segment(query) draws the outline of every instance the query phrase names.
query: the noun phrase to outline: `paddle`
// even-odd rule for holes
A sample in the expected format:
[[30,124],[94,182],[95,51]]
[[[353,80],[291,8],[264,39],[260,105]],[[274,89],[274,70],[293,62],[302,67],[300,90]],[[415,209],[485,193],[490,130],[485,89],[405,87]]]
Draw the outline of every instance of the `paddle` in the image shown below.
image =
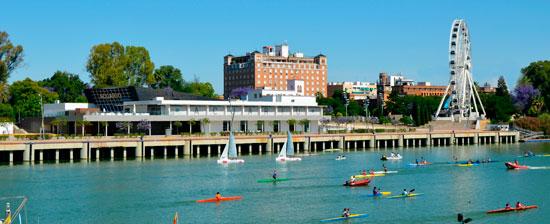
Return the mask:
[[468,223],[472,221],[474,219],[468,218],[464,219],[464,217],[462,213],[459,213],[457,217],[457,221],[464,224],[464,223]]

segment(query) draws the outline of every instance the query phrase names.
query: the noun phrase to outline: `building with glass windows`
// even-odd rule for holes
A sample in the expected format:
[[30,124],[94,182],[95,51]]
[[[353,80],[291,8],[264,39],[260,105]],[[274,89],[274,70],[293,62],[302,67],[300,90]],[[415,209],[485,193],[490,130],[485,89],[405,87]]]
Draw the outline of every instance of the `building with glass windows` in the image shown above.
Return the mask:
[[[275,91],[265,90],[256,90],[239,100],[221,100],[199,97],[170,90],[153,90],[145,88],[128,87],[124,88],[91,89],[85,91],[90,103],[83,108],[76,108],[79,104],[57,106],[53,104],[45,105],[45,114],[50,115],[49,120],[64,114],[68,120],[67,133],[80,132],[80,126],[77,130],[74,126],[78,120],[86,120],[91,124],[86,127],[86,133],[94,135],[113,135],[117,133],[126,134],[130,128],[130,133],[143,133],[157,135],[197,132],[228,132],[231,128],[235,132],[269,132],[273,133],[291,131],[313,133],[319,133],[319,122],[323,117],[323,108],[316,103],[315,97],[307,96],[293,95],[291,91],[286,91],[286,95],[279,94]],[[137,130],[144,126],[139,124],[147,123],[150,130]],[[58,110],[60,108],[71,108],[63,112]],[[54,127],[50,127],[50,132],[55,132]],[[55,111],[49,111],[48,108],[55,108]]]

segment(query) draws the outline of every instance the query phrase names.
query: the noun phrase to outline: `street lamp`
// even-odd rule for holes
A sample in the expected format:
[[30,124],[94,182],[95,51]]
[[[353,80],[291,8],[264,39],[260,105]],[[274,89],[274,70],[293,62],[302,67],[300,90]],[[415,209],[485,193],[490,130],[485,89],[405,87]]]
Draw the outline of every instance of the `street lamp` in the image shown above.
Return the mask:
[[348,115],[348,109],[349,103],[349,99],[347,95],[347,90],[348,89],[344,90],[343,95],[342,94],[343,98],[345,107],[345,114],[347,118]]
[[366,129],[368,129],[368,123],[370,119],[368,107],[369,107],[369,98],[367,97],[364,102],[365,116],[366,125]]
[[40,134],[42,139],[44,139],[44,115],[43,100],[42,96],[39,92],[40,101],[41,113],[41,123]]

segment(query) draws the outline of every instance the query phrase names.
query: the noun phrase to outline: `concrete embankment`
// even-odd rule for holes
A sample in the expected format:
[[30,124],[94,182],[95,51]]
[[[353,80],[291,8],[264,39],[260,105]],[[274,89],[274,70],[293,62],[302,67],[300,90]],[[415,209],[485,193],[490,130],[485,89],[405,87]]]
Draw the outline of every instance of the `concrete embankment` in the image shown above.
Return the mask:
[[[136,137],[130,138],[97,137],[77,139],[26,140],[4,141],[0,142],[0,163],[8,164],[21,163],[31,163],[47,161],[87,161],[168,158],[218,156],[227,142],[227,137],[221,136],[184,137],[180,136],[146,136],[142,138]],[[380,133],[314,134],[294,135],[293,139],[297,153],[321,152],[327,150],[341,149],[346,150],[365,150],[386,148],[443,146],[458,145],[487,144],[503,144],[519,142],[519,132],[483,131],[468,130],[463,131],[410,132],[396,133]],[[239,155],[277,153],[287,139],[285,135],[247,135],[235,137]]]

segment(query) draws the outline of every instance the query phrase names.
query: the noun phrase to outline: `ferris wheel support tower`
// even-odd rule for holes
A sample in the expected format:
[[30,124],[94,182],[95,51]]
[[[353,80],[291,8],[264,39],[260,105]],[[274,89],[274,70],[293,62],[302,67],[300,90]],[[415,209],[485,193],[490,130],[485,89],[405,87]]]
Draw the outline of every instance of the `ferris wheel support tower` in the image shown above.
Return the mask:
[[450,79],[449,83],[436,111],[435,120],[450,120],[455,122],[459,122],[465,120],[473,120],[484,119],[485,115],[485,111],[473,81],[471,70],[472,65],[471,61],[470,46],[470,37],[467,25],[463,19],[455,19],[451,27],[449,46],[449,57]]

